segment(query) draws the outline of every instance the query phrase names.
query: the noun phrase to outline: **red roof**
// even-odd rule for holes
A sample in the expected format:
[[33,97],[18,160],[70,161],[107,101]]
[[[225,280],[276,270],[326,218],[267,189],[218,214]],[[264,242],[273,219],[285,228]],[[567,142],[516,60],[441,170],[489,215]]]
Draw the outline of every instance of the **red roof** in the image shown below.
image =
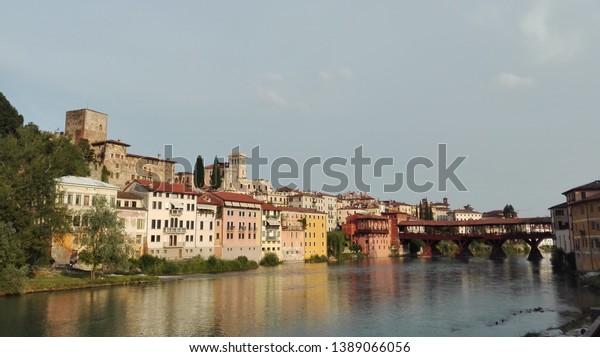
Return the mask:
[[248,203],[257,204],[263,204],[263,201],[260,201],[253,198],[247,195],[237,193],[227,192],[212,192],[211,194],[219,198],[224,201],[228,201]]
[[143,197],[134,193],[128,192],[118,191],[117,194],[117,198],[123,199],[142,200],[143,198]]
[[155,192],[163,192],[185,194],[189,194],[198,195],[192,189],[184,184],[178,183],[170,183],[139,179],[132,181],[137,182],[145,187],[150,191]]
[[450,211],[447,213],[468,213],[477,214],[481,214],[481,212],[479,212],[472,210],[461,209],[457,209],[457,210]]
[[281,209],[283,208],[279,207],[273,205],[269,203],[263,203],[261,206],[262,210],[279,211],[283,210]]
[[280,210],[283,211],[299,212],[306,213],[325,214],[327,213],[319,211],[318,210],[305,208],[291,207],[280,207]]
[[206,193],[199,195],[197,198],[197,203],[200,204],[205,204],[219,206],[217,205],[222,205],[225,203],[221,199],[217,197],[210,193]]

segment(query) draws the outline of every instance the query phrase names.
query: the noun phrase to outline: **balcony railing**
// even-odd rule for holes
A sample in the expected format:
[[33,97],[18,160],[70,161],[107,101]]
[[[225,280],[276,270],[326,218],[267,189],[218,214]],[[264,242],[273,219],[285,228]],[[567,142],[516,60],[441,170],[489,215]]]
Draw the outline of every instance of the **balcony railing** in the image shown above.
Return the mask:
[[182,234],[186,233],[186,228],[180,227],[166,227],[162,230],[167,234]]
[[169,210],[170,215],[175,216],[181,216],[183,212],[183,209],[179,208],[173,208]]
[[184,241],[178,241],[176,242],[163,242],[163,247],[166,248],[180,248],[184,247]]

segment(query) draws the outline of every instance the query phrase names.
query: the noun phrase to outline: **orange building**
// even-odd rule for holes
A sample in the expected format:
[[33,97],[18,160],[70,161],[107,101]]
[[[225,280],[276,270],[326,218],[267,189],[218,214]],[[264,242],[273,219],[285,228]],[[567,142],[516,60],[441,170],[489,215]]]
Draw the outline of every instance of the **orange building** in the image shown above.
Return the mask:
[[342,227],[343,233],[348,236],[352,243],[360,246],[363,253],[370,257],[389,257],[392,253],[392,230],[393,228],[392,221],[389,217],[369,215],[353,215],[348,217]]

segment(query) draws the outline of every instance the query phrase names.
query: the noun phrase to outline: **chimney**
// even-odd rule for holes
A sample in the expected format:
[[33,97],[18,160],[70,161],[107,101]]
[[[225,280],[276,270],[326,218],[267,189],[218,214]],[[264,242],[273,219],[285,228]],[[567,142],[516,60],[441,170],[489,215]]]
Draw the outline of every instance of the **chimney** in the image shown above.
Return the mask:
[[448,205],[448,198],[444,197],[443,200],[444,205]]

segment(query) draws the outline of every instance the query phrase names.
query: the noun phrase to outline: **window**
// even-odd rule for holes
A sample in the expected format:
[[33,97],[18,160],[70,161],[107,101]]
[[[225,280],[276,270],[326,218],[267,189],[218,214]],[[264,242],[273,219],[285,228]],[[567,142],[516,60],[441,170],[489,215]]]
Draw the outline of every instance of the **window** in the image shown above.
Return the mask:
[[211,222],[213,221],[209,222],[209,230],[212,230],[213,228],[213,222]]
[[152,207],[153,209],[157,209],[157,202],[155,201],[152,202]]
[[76,195],[75,202],[76,205],[81,205],[81,195]]
[[204,228],[204,224],[203,223],[205,222],[201,221],[200,222],[200,228],[198,229],[203,230]]
[[73,203],[73,194],[68,194],[67,197],[67,204],[72,205]]
[[141,219],[137,219],[136,226],[137,224],[137,229],[139,230],[143,230],[145,227],[145,220]]
[[213,240],[213,236],[211,235],[209,235],[209,241],[212,242]]

